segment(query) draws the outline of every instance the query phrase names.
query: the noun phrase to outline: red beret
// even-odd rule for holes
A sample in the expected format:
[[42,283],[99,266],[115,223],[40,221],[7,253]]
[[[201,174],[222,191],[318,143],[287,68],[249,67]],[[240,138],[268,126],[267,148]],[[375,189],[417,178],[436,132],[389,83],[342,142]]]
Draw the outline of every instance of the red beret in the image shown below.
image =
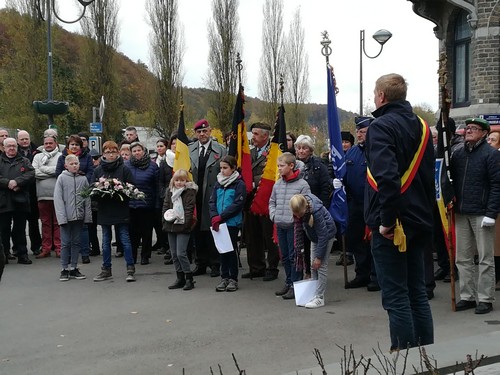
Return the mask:
[[194,126],[194,130],[209,128],[210,126],[207,120],[206,119],[202,119],[197,122],[196,122]]

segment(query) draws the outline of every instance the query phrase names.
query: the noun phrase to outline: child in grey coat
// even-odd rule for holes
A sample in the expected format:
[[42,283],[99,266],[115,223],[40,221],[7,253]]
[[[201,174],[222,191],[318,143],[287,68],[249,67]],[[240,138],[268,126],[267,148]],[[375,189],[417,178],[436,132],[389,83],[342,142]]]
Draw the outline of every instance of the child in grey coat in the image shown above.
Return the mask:
[[[84,224],[92,223],[91,203],[89,198],[82,198],[81,193],[90,186],[87,179],[84,175],[79,175],[79,158],[75,155],[71,154],[66,156],[65,161],[65,170],[61,173],[57,179],[54,192],[54,206],[58,223],[60,227],[61,235],[61,263],[62,269],[59,281],[66,281],[71,278],[80,279],[86,279],[85,275],[81,274],[77,266],[78,257],[81,247],[81,234]],[[68,271],[68,266],[71,261],[71,266]]]

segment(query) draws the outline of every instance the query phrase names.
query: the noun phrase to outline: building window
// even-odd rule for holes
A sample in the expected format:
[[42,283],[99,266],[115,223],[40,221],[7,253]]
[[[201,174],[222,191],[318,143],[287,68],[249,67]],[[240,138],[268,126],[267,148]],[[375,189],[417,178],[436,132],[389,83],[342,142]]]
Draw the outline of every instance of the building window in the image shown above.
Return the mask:
[[467,14],[465,11],[461,11],[458,15],[456,20],[454,36],[454,89],[453,91],[454,95],[453,101],[455,107],[459,107],[468,106],[470,103],[470,83],[471,61],[471,50],[470,48],[472,32],[467,20]]

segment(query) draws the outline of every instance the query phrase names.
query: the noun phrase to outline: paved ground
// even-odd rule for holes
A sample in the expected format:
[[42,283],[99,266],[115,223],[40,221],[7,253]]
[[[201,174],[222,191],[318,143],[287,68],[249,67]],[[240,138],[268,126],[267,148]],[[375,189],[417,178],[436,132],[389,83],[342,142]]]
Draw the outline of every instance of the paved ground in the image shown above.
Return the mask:
[[[0,288],[0,374],[12,375],[23,374],[51,375],[65,372],[72,375],[121,374],[184,374],[210,374],[210,366],[216,375],[220,364],[223,374],[238,374],[231,355],[235,355],[241,368],[248,374],[282,374],[317,366],[312,352],[315,347],[320,350],[325,363],[340,362],[343,352],[336,346],[352,346],[356,356],[373,354],[372,349],[378,346],[384,351],[389,347],[387,317],[380,305],[380,293],[344,289],[342,268],[330,263],[330,276],[325,307],[317,310],[307,310],[273,295],[282,285],[282,271],[278,281],[264,282],[260,279],[240,281],[240,290],[234,293],[215,293],[214,288],[218,280],[205,276],[196,277],[196,288],[190,292],[168,290],[167,286],[176,276],[172,266],[164,266],[162,256],[155,255],[150,265],[137,267],[137,283],[126,283],[124,258],[113,259],[113,280],[96,283],[91,278],[99,272],[101,257],[92,258],[92,264],[80,266],[89,279],[59,282],[59,259],[53,258],[37,260],[30,266],[11,264],[7,266]],[[434,316],[436,343],[444,343],[454,340],[469,340],[470,354],[474,354],[480,336],[500,330],[500,307],[484,317],[470,312],[451,313],[449,284],[438,282],[435,299],[430,302]],[[456,361],[465,360],[466,353],[456,353]],[[352,277],[353,265],[348,268]]]

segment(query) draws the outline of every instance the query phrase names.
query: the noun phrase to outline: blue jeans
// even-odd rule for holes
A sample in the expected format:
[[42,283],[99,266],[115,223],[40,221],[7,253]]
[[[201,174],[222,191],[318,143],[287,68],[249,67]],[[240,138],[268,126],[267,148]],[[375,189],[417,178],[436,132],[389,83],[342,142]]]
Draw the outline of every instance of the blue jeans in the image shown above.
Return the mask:
[[[134,260],[132,254],[132,249],[129,234],[128,224],[122,224],[115,224],[115,231],[119,238],[119,240],[123,247],[124,255],[125,260],[127,265],[134,265]],[[101,225],[102,229],[102,241],[103,263],[103,268],[111,268],[111,244],[112,238],[111,225]]]
[[388,312],[392,350],[431,344],[434,342],[433,325],[433,320],[426,292],[424,265],[424,253],[426,246],[431,246],[432,234],[406,226],[404,228],[406,236],[407,252],[400,252],[391,240],[385,238],[379,232],[374,230],[372,234],[372,251],[379,284],[382,290],[382,306]]
[[293,287],[293,282],[297,281],[302,280],[302,271],[297,271],[295,266],[294,235],[294,228],[283,228],[277,227],[278,242],[282,258],[282,263],[285,271],[286,277],[285,283],[289,286]]
[[60,226],[61,244],[61,256],[60,260],[62,269],[66,270],[68,267],[70,255],[71,257],[71,269],[77,268],[78,257],[81,250],[81,236],[82,228],[84,224],[82,220],[78,220],[76,221],[71,221],[64,225]]

